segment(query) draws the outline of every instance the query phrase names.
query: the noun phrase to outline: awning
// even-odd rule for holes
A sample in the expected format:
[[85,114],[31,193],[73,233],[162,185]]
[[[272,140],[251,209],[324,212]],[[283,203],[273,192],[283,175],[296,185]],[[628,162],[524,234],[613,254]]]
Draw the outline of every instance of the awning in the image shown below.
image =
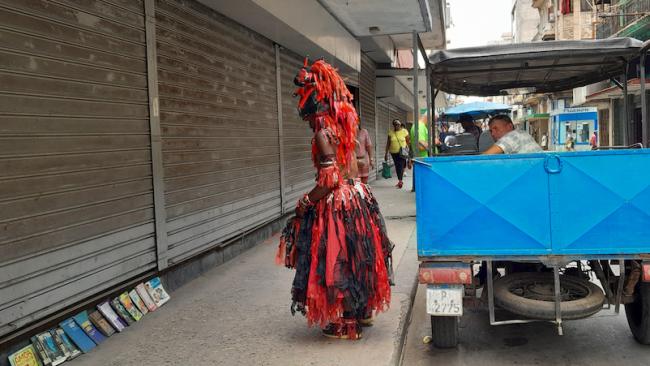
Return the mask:
[[547,119],[551,116],[550,115],[549,113],[540,113],[536,114],[533,114],[524,116],[523,119],[531,122],[549,120]]
[[[617,86],[613,86],[601,90],[586,96],[586,101],[605,101],[605,100],[621,98],[623,97],[623,90]],[[639,77],[628,81],[628,95],[640,95],[640,81]],[[646,85],[650,86],[650,79],[646,79]]]
[[643,42],[630,38],[610,38],[597,40],[554,41],[498,45],[436,51],[429,58],[432,65],[432,82],[435,87],[445,92],[460,95],[488,96],[506,94],[506,89],[523,88],[534,88],[534,92],[541,93],[562,91],[608,79],[623,74],[627,61],[639,55]]
[[469,115],[474,119],[480,119],[501,113],[508,113],[512,109],[509,105],[498,103],[478,101],[480,102],[472,102],[459,105],[446,109],[444,113],[446,121],[454,122],[458,120],[463,113]]

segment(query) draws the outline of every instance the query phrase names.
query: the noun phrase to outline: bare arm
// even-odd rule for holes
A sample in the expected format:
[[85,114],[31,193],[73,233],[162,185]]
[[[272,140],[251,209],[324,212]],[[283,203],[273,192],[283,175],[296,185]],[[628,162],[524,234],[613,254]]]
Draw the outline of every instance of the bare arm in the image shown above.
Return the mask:
[[372,141],[368,135],[366,137],[366,148],[367,154],[369,158],[369,163],[371,170],[374,166],[373,159],[373,155],[374,153]]
[[493,145],[481,154],[486,155],[501,154],[505,153],[504,152],[502,148],[495,144],[493,144]]
[[[336,152],[334,146],[332,146],[327,138],[324,133],[320,132],[316,135],[316,144],[321,156],[333,159],[336,157]],[[321,199],[331,192],[331,188],[323,187],[317,185],[309,192],[309,197],[312,202],[315,202]]]
[[[317,148],[321,156],[330,158],[334,159],[336,155],[334,148],[330,143],[326,136],[322,132],[318,132],[315,137]],[[308,194],[309,201],[315,204],[318,201],[329,194],[332,189],[318,185],[316,185]],[[299,205],[298,206],[295,213],[297,217],[302,217],[305,209]]]
[[418,145],[419,149],[419,151],[426,151],[428,148],[428,142],[424,140],[420,140]]

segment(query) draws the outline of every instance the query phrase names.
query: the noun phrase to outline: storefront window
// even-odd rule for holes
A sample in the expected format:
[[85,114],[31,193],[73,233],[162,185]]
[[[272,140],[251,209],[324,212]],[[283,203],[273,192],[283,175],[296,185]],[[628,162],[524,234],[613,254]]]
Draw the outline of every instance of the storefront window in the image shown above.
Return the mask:
[[562,127],[559,132],[560,132],[560,144],[565,143],[569,137],[573,137],[575,144],[588,144],[591,134],[594,132],[595,124],[593,120],[581,120],[579,121],[566,121],[562,123]]

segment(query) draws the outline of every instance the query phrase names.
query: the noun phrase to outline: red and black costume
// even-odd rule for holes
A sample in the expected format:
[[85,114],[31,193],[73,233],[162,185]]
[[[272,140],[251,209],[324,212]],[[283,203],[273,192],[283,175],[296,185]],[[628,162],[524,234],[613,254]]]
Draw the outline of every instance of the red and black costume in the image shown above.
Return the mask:
[[[309,120],[316,134],[312,142],[312,158],[317,171],[316,186],[329,189],[329,193],[317,201],[312,203],[307,195],[297,204],[305,210],[303,216],[290,219],[283,232],[276,260],[289,268],[295,268],[296,272],[292,287],[292,313],[301,312],[306,316],[309,325],[317,324],[322,327],[335,327],[348,338],[357,340],[359,330],[357,320],[387,309],[390,303],[389,264],[392,249],[378,205],[368,186],[349,176],[354,159],[355,142],[358,126],[358,116],[352,104],[352,97],[340,76],[333,67],[320,59],[308,68],[307,60],[294,81],[299,87],[295,94],[300,96],[299,111],[304,120]],[[328,156],[320,152],[315,137],[319,134],[325,137],[336,152]]]

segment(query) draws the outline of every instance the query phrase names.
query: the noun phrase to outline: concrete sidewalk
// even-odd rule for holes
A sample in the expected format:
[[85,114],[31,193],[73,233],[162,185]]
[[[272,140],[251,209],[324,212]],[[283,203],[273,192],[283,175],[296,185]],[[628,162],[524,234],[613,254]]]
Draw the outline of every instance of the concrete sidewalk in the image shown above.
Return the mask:
[[359,341],[334,340],[322,336],[319,328],[308,328],[302,315],[290,316],[290,288],[294,272],[273,263],[278,241],[278,234],[224,264],[211,270],[171,294],[171,301],[122,333],[113,336],[89,353],[69,363],[73,365],[279,365],[393,365],[398,364],[409,312],[416,287],[417,258],[413,236],[415,225],[415,205],[409,177],[407,186],[400,190],[394,189],[395,179],[381,180],[373,184],[373,190],[387,219],[388,232],[396,247],[394,252],[396,284],[393,288],[391,309],[377,317],[374,326],[364,329],[364,338]]

